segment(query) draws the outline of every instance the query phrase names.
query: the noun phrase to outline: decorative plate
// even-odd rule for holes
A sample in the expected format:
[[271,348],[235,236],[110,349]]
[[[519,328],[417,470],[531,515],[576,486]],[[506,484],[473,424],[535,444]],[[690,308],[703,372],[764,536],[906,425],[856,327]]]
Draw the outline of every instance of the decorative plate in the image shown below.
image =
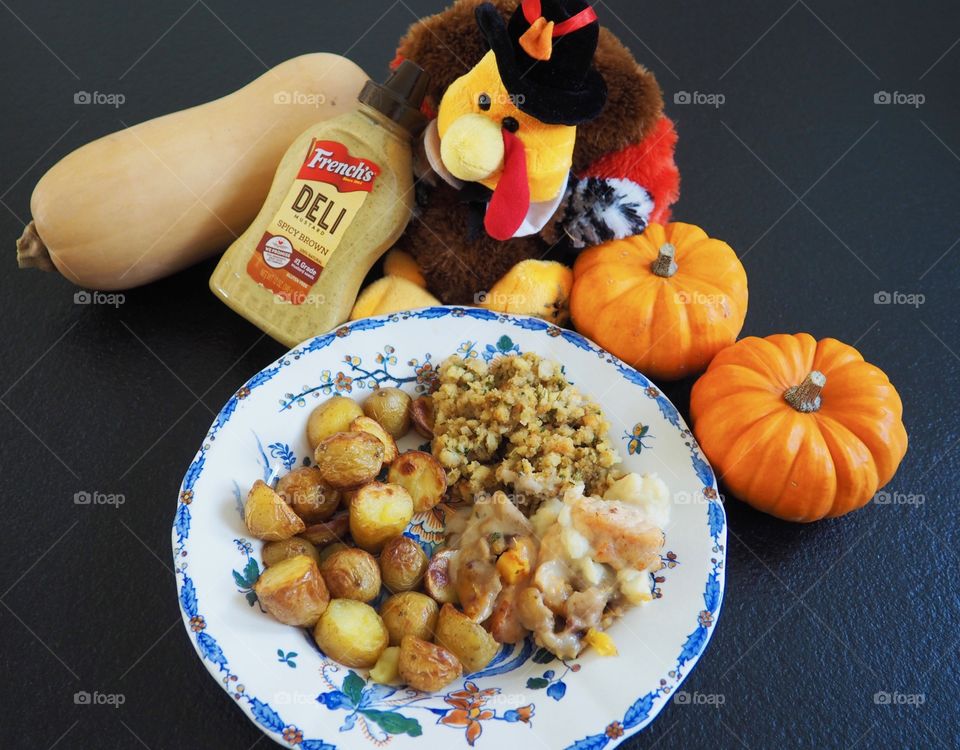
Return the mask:
[[[652,721],[699,658],[715,626],[723,595],[726,526],[713,472],[674,406],[648,379],[581,336],[534,318],[503,315],[476,308],[438,307],[353,322],[302,344],[251,378],[221,409],[183,479],[171,533],[179,599],[189,638],[206,667],[250,719],[276,743],[304,750],[455,747],[465,745],[491,749],[522,746],[597,750],[614,746]],[[344,668],[318,651],[307,631],[284,625],[261,612],[252,587],[262,568],[259,540],[249,538],[242,520],[242,500],[256,478],[270,482],[286,470],[311,462],[304,431],[310,409],[334,393],[362,400],[375,385],[400,387],[412,394],[429,392],[439,362],[452,353],[489,360],[527,350],[563,363],[568,378],[603,406],[628,471],[656,472],[668,483],[674,499],[661,568],[654,576],[654,601],[630,611],[610,628],[620,656],[602,658],[589,650],[575,660],[560,661],[531,642],[503,647],[488,668],[453,683],[444,693],[428,694],[370,683],[364,671]],[[442,540],[442,526],[430,512],[415,516],[408,531],[429,550]],[[401,449],[417,447],[423,441],[413,434],[401,441]]]

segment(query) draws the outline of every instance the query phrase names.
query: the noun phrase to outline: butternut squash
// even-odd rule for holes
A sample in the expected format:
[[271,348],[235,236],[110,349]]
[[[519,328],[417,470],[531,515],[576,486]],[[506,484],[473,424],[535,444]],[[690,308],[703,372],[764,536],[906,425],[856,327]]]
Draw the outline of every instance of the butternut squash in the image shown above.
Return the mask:
[[128,289],[156,280],[202,260],[224,249],[253,221],[264,202],[278,164],[291,142],[309,125],[356,108],[358,93],[368,77],[356,64],[339,55],[316,52],[287,60],[232,94],[201,105],[153,119],[95,140],[64,157],[41,178],[31,197],[32,220],[17,244],[19,266],[59,271],[72,282],[85,287],[103,290]]

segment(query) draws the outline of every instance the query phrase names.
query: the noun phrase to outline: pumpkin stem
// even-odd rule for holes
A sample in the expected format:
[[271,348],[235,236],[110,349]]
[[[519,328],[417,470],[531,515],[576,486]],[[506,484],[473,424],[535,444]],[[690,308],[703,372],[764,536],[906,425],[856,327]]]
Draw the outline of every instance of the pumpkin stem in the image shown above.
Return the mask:
[[826,377],[821,371],[813,370],[808,374],[800,385],[788,388],[783,395],[786,402],[799,412],[808,413],[818,411],[821,405],[821,392],[826,382]]
[[651,264],[651,269],[654,274],[663,278],[669,278],[679,269],[675,261],[675,247],[670,243],[664,243],[659,249],[658,258]]
[[37,232],[34,220],[30,222],[24,229],[23,235],[17,241],[17,259],[19,268],[36,268],[47,271],[55,270],[47,248]]

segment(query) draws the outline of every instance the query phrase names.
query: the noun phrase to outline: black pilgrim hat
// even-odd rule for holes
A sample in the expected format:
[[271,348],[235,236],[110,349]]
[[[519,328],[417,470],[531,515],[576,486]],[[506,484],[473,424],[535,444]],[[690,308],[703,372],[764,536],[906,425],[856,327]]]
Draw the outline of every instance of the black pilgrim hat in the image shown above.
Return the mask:
[[591,66],[599,35],[599,23],[593,10],[584,0],[523,0],[506,24],[493,4],[483,2],[475,11],[478,24],[494,54],[501,79],[520,110],[548,124],[574,125],[591,120],[599,114],[605,104],[607,91],[603,77]]

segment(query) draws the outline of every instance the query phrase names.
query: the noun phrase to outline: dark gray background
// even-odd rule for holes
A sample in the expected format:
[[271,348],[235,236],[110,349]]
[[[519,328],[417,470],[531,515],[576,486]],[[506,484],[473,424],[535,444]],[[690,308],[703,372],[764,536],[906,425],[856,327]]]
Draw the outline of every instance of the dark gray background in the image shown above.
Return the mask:
[[[658,76],[679,130],[682,197],[674,217],[698,223],[739,250],[750,279],[751,299],[744,334],[805,331],[850,342],[888,373],[903,397],[911,447],[889,491],[922,497],[922,504],[873,505],[845,519],[806,526],[784,524],[728,499],[730,534],[726,600],[714,640],[682,689],[723,705],[671,705],[629,747],[956,747],[960,741],[958,714],[957,445],[960,255],[960,140],[957,83],[960,66],[960,12],[955,1],[756,0],[725,2],[599,2],[598,14]],[[36,179],[58,159],[95,136],[232,91],[283,59],[312,50],[346,51],[372,75],[381,76],[403,29],[440,2],[101,2],[1,1],[0,235],[7,248],[0,284],[0,428],[3,438],[0,574],[0,746],[42,748],[244,748],[268,744],[208,675],[182,631],[171,569],[169,531],[179,481],[215,411],[246,378],[279,355],[282,349],[214,299],[205,286],[212,262],[128,294],[121,308],[74,305],[72,286],[56,275],[16,271],[14,249]],[[124,93],[121,109],[72,103],[76,90]],[[75,706],[77,690],[123,694],[122,708]],[[74,505],[74,492],[124,493],[120,509]],[[722,107],[674,104],[680,91],[724,95]],[[880,291],[924,294],[922,306],[874,304]],[[874,104],[877,91],[924,95],[921,106]],[[877,691],[922,697],[922,706],[875,704]],[[690,383],[665,387],[684,412]]]

